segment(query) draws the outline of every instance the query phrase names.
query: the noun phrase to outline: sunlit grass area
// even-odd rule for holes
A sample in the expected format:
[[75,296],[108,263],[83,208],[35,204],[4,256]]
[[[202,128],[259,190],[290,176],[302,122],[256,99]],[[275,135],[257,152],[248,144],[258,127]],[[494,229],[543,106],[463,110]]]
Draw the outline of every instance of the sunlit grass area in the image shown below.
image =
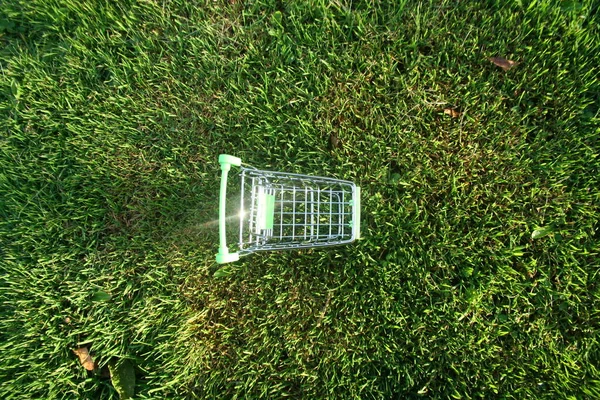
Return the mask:
[[[600,398],[600,280],[599,271],[600,231],[600,45],[598,3],[591,1],[463,2],[283,1],[128,1],[21,0],[0,2],[0,398],[119,398],[105,366],[128,359],[135,371],[135,398],[466,398]],[[327,249],[257,253],[220,269],[216,264],[220,152],[232,154],[259,168],[334,177],[355,182],[362,187],[362,239],[351,245]],[[88,372],[72,350],[86,348],[96,365]]]

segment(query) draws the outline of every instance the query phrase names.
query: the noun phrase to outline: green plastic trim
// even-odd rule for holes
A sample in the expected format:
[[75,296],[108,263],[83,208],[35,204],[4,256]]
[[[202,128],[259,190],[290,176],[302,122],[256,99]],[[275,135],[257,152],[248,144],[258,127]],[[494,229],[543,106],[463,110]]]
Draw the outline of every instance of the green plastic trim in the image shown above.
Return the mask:
[[272,229],[273,227],[275,195],[266,194],[262,188],[258,190],[257,199],[256,234],[265,229]]
[[265,209],[266,218],[265,225],[266,229],[273,229],[274,219],[275,199],[275,195],[267,195],[266,198],[266,211]]
[[226,197],[228,173],[232,165],[237,166],[241,166],[241,159],[230,155],[222,154],[218,156],[222,171],[219,201],[219,230],[220,242],[219,251],[216,257],[217,263],[224,263],[236,261],[240,258],[238,253],[230,253],[226,244]]
[[239,253],[223,253],[219,252],[216,256],[216,262],[220,264],[238,261],[240,257]]
[[219,162],[221,165],[225,164],[229,164],[235,166],[240,166],[241,164],[241,159],[237,157],[225,154],[220,154],[219,157]]
[[355,240],[360,238],[360,232],[361,226],[360,222],[361,214],[361,202],[360,198],[361,194],[361,189],[357,186],[355,189],[355,195],[353,203],[353,215],[352,226]]

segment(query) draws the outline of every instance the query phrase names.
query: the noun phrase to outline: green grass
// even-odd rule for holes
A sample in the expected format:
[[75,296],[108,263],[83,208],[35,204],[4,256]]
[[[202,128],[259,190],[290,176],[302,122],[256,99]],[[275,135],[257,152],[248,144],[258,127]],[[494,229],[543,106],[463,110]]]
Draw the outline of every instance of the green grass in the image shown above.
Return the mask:
[[[86,343],[102,367],[116,358],[130,358],[137,366],[136,398],[585,398],[600,397],[600,114],[600,44],[598,4],[592,1],[576,2],[399,2],[393,7],[374,2],[314,1],[122,1],[25,0],[0,2],[0,397],[5,399],[54,398],[118,398],[108,379],[84,371],[71,349]],[[228,267],[226,277],[215,278],[219,176],[217,157],[223,151],[259,167],[355,180],[363,188],[363,239],[355,244],[328,250],[261,253]],[[487,60],[494,55],[520,62],[506,73]],[[337,134],[343,146],[329,149],[330,134]],[[532,240],[532,233],[542,227],[551,233]],[[453,119],[442,111],[452,107],[462,114]]]

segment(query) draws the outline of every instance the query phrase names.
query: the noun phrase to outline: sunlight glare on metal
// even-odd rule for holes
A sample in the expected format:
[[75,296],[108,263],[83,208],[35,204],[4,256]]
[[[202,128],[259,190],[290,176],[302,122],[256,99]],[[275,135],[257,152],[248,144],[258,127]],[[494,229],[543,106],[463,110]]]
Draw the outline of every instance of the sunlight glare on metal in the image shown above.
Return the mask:
[[[219,224],[219,220],[217,219],[202,223],[198,225],[201,227],[207,227],[217,225]],[[240,216],[241,212],[240,213],[228,216],[226,218],[227,221],[230,221],[235,219],[239,219],[241,215]],[[246,214],[247,213],[242,214],[245,216]]]

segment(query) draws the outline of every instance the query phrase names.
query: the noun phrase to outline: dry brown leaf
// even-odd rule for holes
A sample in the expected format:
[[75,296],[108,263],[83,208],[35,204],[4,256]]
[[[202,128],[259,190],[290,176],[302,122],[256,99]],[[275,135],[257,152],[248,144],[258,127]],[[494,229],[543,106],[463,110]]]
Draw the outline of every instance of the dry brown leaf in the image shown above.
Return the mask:
[[95,368],[95,364],[89,352],[87,347],[79,347],[81,348],[73,349],[73,351],[78,357],[80,361],[80,362],[85,369],[89,371],[93,371]]
[[492,57],[488,59],[497,66],[501,68],[505,71],[507,71],[519,63],[500,57]]
[[444,108],[444,114],[446,114],[452,117],[452,118],[456,118],[460,117],[461,113],[458,111],[454,109],[450,108],[446,108],[445,110]]
[[330,133],[329,140],[329,144],[330,150],[334,150],[340,148],[342,148],[342,143],[337,134],[334,130]]

